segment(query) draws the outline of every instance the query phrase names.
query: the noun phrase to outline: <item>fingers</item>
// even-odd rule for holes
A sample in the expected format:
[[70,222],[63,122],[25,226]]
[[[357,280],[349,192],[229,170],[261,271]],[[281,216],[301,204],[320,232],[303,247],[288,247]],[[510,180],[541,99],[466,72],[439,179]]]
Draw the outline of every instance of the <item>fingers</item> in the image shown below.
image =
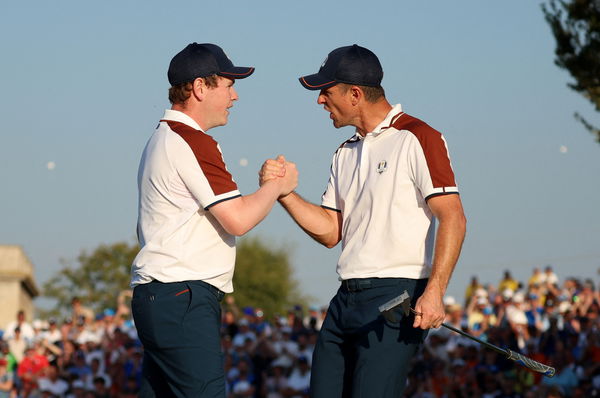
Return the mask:
[[[281,162],[282,161],[271,159],[267,159],[263,164],[258,174],[259,176],[259,185],[262,186],[265,182],[279,177],[283,177],[286,172],[286,166],[285,161]],[[281,159],[284,157],[280,155]]]
[[422,312],[421,311],[420,307],[419,305],[419,309],[415,309],[413,325],[413,328],[420,328],[423,320]]
[[284,177],[282,177],[284,184],[282,185],[282,189],[280,197],[286,196],[290,193],[297,187],[298,181],[298,171],[295,163],[291,162],[285,162],[285,170],[286,172]]
[[431,300],[431,301],[426,297],[422,296],[417,301],[415,308],[413,327],[422,329],[439,328],[445,319],[445,313],[443,303],[437,303],[437,301]]
[[292,192],[297,187],[298,181],[298,172],[295,163],[286,161],[285,157],[282,155],[278,155],[276,159],[269,159],[264,162],[258,174],[259,176],[259,185],[261,186],[268,181],[272,180],[279,179],[278,183],[281,189],[280,194],[280,198],[285,196]]

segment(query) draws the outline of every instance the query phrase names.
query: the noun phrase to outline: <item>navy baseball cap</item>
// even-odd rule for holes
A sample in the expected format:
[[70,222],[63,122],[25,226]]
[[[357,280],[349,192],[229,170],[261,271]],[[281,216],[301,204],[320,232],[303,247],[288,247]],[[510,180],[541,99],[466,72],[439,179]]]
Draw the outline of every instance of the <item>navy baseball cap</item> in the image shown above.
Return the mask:
[[355,85],[378,87],[381,83],[383,76],[383,70],[377,56],[369,50],[355,44],[351,46],[340,47],[330,52],[320,68],[318,73],[301,77],[299,79],[300,83],[306,88],[310,90],[319,90],[327,88],[339,83],[345,83]]
[[170,63],[168,71],[168,77],[169,83],[173,86],[195,80],[196,78],[217,75],[227,77],[233,79],[241,79],[250,76],[254,71],[254,67],[244,67],[234,66],[232,62],[221,48],[215,44],[205,43],[201,44],[195,43],[191,43],[173,57]]

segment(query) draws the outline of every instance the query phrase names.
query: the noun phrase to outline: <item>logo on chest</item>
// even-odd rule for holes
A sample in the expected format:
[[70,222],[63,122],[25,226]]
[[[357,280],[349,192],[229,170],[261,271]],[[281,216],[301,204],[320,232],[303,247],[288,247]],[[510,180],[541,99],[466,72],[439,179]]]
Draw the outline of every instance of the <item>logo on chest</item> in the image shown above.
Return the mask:
[[377,167],[376,171],[380,174],[387,170],[387,163],[384,159],[383,161],[380,161]]

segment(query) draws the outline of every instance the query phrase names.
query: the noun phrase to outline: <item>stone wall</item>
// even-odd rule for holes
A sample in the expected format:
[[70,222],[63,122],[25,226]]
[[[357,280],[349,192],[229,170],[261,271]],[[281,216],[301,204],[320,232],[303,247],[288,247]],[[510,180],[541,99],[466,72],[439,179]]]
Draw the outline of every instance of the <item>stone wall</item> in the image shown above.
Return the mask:
[[34,306],[33,299],[39,295],[39,290],[35,281],[33,264],[29,260],[22,247],[15,245],[0,245],[0,330],[4,330],[7,324],[16,319],[16,315],[19,310],[24,310],[26,315],[26,320],[31,323],[34,313]]

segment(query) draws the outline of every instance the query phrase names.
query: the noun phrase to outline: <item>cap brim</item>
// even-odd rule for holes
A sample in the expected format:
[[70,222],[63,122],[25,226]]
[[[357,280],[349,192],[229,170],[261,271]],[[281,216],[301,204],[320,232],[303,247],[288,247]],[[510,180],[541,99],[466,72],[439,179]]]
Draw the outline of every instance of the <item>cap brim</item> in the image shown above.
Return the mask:
[[337,84],[337,81],[327,78],[318,74],[314,74],[305,76],[298,78],[303,87],[309,90],[319,90],[328,88],[333,86]]
[[234,79],[241,79],[251,76],[255,69],[254,67],[235,67],[235,66],[225,71],[218,72],[218,75],[231,78]]

